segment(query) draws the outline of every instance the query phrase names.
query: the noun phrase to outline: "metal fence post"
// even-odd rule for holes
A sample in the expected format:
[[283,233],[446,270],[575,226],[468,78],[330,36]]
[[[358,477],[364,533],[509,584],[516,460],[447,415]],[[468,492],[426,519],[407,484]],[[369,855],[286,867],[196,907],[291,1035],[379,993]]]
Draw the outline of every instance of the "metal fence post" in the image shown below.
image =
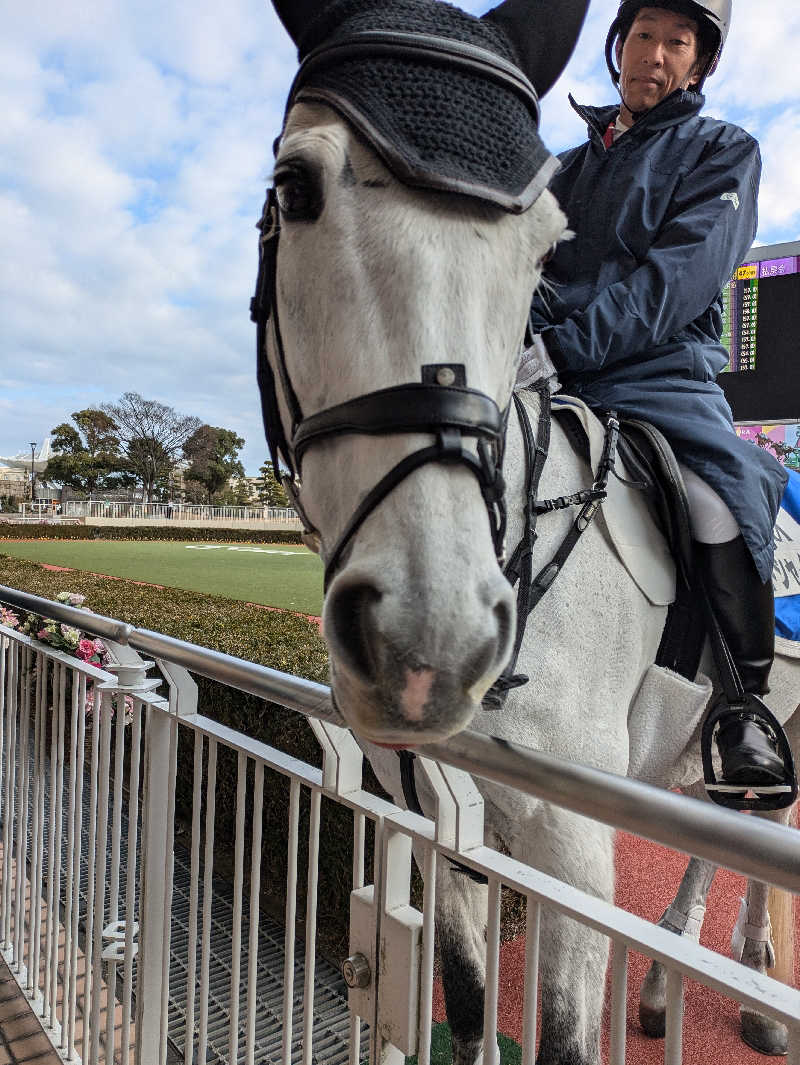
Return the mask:
[[170,720],[167,714],[150,705],[147,709],[145,732],[145,752],[142,806],[142,842],[140,874],[139,917],[139,945],[137,963],[136,998],[136,1065],[156,1065],[160,1062],[163,953],[163,925],[169,902],[166,896],[164,875],[167,858],[167,839],[164,813],[168,804],[173,768],[170,764]]
[[168,995],[170,937],[170,914],[172,890],[174,822],[174,788],[177,748],[177,718],[196,712],[197,688],[189,673],[180,666],[159,660],[159,667],[170,688],[169,705],[147,707],[142,803],[142,841],[139,896],[139,946],[137,960],[136,1001],[136,1065],[160,1065],[164,1060],[166,1044],[166,1006]]

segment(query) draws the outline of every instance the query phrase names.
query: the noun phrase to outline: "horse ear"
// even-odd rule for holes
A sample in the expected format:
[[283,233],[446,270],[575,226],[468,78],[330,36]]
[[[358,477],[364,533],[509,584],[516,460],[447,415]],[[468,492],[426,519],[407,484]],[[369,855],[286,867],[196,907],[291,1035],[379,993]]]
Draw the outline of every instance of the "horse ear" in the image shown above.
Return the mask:
[[590,0],[505,0],[482,17],[494,22],[504,30],[517,48],[523,70],[541,97],[550,89],[564,69],[575,47]]
[[295,44],[298,44],[304,30],[312,18],[316,16],[326,5],[318,0],[272,0],[275,11]]

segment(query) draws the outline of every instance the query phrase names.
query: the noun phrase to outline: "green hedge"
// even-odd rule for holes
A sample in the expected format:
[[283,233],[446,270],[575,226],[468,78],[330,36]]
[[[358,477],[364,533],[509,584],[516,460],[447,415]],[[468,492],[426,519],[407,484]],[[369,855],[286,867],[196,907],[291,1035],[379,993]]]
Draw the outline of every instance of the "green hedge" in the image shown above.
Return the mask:
[[[47,571],[38,564],[0,554],[0,584],[50,599],[62,591],[82,592],[92,611],[323,683],[327,680],[327,652],[316,625],[289,612],[260,609],[238,601],[171,588],[161,589],[122,580],[111,580],[78,571]],[[314,765],[321,766],[320,748],[303,716],[198,676],[199,712]],[[344,956],[351,884],[353,823],[351,812],[328,801],[323,804],[320,863],[319,920],[323,951],[334,960]],[[288,831],[287,815],[288,787],[283,777],[268,772],[265,781],[264,838],[261,875],[265,906],[281,919],[284,901]],[[215,836],[219,846],[215,860],[217,872],[232,878],[236,788],[236,755],[219,747]],[[186,731],[179,746],[179,769],[176,796],[179,830],[191,825],[193,737]],[[309,804],[304,797],[300,863],[305,861]],[[365,775],[372,789],[379,787],[367,768]],[[302,893],[297,911],[303,916]],[[301,894],[306,879],[300,875]]]
[[[162,588],[75,571],[48,571],[37,563],[0,554],[0,584],[53,600],[61,591],[81,592],[94,612],[323,683],[327,682],[327,650],[315,624],[290,612],[260,609],[239,601],[171,588]],[[303,715],[197,676],[199,712],[316,766],[321,766],[321,751]],[[346,956],[352,871],[353,820],[351,811],[328,801],[323,802],[320,844],[318,911],[318,945],[335,964]],[[269,772],[265,778],[264,828],[261,869],[262,903],[279,922],[283,921],[288,839],[288,785],[284,777]],[[221,746],[218,751],[215,870],[232,880],[237,776],[237,756]],[[176,797],[179,836],[187,845],[192,803],[193,739],[185,733],[179,746]],[[522,934],[526,922],[522,898],[503,889],[502,933],[505,940]],[[301,810],[299,869],[306,867],[309,804],[304,794]],[[386,797],[365,760],[364,788]],[[422,907],[422,883],[416,871],[412,878],[412,904]],[[305,877],[300,873],[298,884],[298,923],[304,919]],[[373,858],[371,832],[367,840],[366,868],[370,870]],[[252,811],[247,809],[248,837]],[[250,855],[246,853],[244,869],[249,869]]]
[[46,539],[156,541],[203,541],[226,542],[279,543],[297,544],[302,543],[299,530],[260,530],[213,527],[200,528],[172,526],[102,526],[47,524],[25,524],[0,521],[0,539]]

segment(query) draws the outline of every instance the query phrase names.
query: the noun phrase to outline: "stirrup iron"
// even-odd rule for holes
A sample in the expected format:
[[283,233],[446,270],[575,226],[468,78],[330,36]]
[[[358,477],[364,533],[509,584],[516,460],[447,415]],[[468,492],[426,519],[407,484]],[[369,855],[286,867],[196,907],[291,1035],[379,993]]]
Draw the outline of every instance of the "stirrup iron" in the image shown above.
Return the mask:
[[[717,804],[739,811],[764,811],[782,809],[792,805],[798,797],[798,785],[791,748],[782,727],[769,709],[759,697],[747,692],[740,701],[730,702],[722,695],[707,715],[701,732],[701,748],[705,788],[709,798]],[[775,742],[778,756],[783,761],[783,778],[779,784],[757,786],[732,784],[717,778],[714,770],[712,753],[715,729],[724,719],[736,714],[744,714],[770,734]],[[755,797],[746,797],[751,791]]]

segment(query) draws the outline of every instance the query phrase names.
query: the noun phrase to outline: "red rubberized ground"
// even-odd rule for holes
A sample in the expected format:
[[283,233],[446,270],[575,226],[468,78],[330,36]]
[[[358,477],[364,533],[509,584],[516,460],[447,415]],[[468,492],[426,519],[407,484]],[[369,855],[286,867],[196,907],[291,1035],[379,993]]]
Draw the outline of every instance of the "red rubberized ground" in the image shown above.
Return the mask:
[[[739,1038],[738,1004],[692,981],[685,981],[684,1065],[767,1065],[785,1060],[779,1057],[762,1055],[747,1047]],[[617,904],[638,915],[656,922],[674,896],[688,860],[684,855],[619,832],[617,842]],[[717,873],[709,895],[701,943],[713,950],[728,955],[731,934],[745,888],[744,877],[722,870]],[[521,1034],[524,939],[518,939],[501,947],[500,1010],[499,1031],[518,1042]],[[642,1033],[638,1023],[638,991],[649,964],[642,956],[630,953],[628,971],[627,1065],[664,1065],[664,1041],[650,1039]],[[435,1020],[444,1020],[443,999],[438,985],[435,1006]],[[800,986],[800,951],[795,952],[795,986]],[[608,1024],[604,1028],[604,1062],[608,1052]]]

